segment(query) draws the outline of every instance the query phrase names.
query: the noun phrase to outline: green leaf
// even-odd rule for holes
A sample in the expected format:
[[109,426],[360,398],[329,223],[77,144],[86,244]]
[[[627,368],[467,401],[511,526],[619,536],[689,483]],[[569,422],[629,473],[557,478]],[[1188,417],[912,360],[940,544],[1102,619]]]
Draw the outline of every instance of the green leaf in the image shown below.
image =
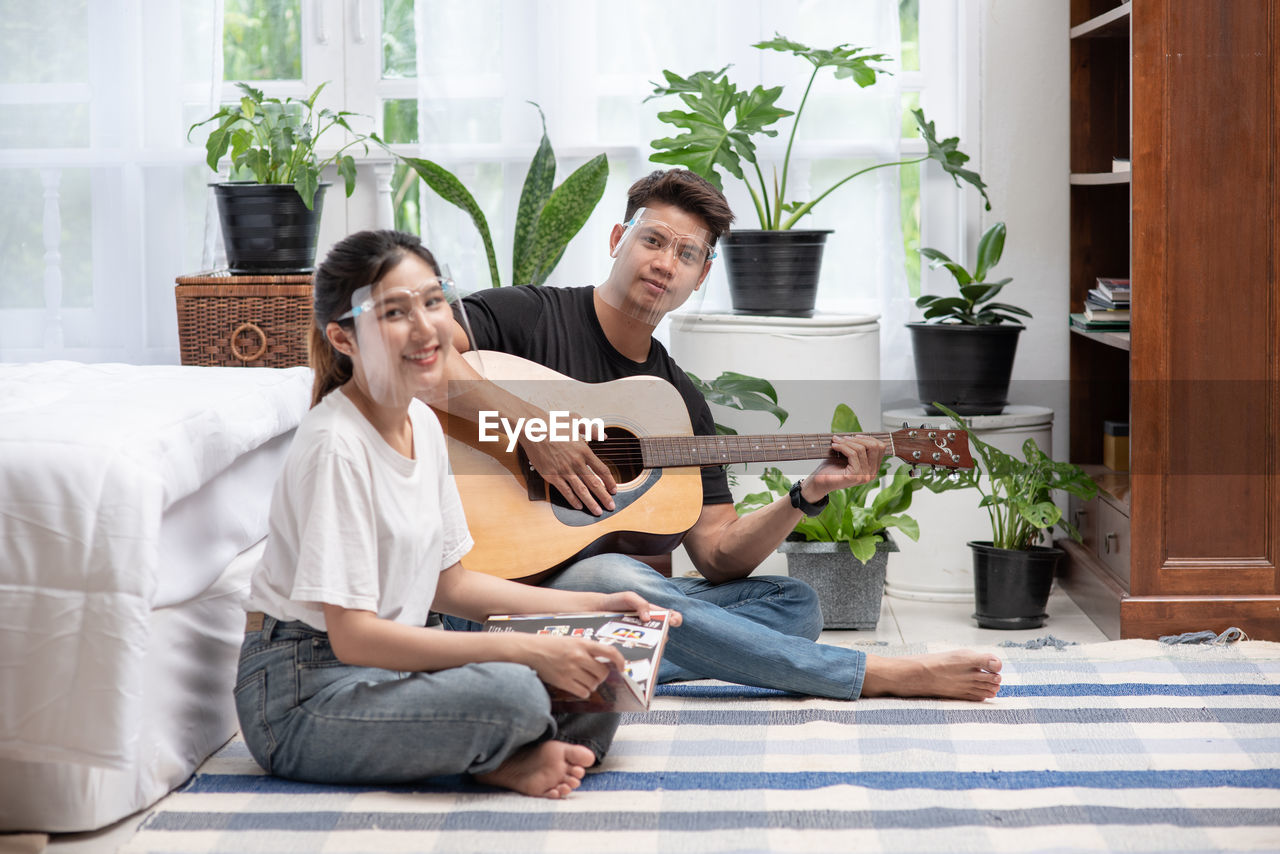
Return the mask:
[[998,263],[1002,255],[1006,236],[1006,227],[1004,222],[998,222],[986,231],[980,239],[977,251],[977,264],[973,276],[975,280],[982,281],[986,278],[988,271]]
[[347,197],[351,196],[354,190],[356,181],[356,164],[352,156],[348,155],[342,155],[337,162],[337,172],[344,179],[345,185],[345,193]]
[[875,534],[870,534],[854,538],[849,541],[850,550],[857,559],[864,563],[868,562],[875,554],[876,546],[882,538]]
[[862,88],[874,84],[877,74],[889,74],[886,70],[873,67],[867,63],[892,61],[887,54],[867,54],[865,48],[842,44],[830,49],[815,49],[789,39],[775,32],[775,38],[757,43],[752,47],[788,53],[806,59],[817,69],[828,67],[836,67],[836,78],[851,78]]
[[529,283],[542,284],[555,266],[569,242],[583,227],[603,195],[608,177],[608,162],[605,154],[600,154],[576,170],[559,186],[553,190],[538,218],[526,256],[530,270]]
[[497,288],[501,285],[495,250],[487,222],[477,202],[457,177],[443,167],[429,160],[402,156],[401,159],[411,167],[437,195],[446,201],[458,207],[468,214],[479,231],[484,244],[489,265],[492,286]]
[[513,284],[532,283],[536,263],[529,253],[538,220],[552,192],[556,167],[555,155],[546,130],[545,115],[538,104],[533,104],[538,110],[542,126],[542,134],[539,146],[529,165],[518,206],[513,236],[512,275]]
[[314,209],[314,200],[316,191],[318,187],[318,175],[314,170],[304,169],[299,172],[294,183],[295,188],[301,197],[305,205],[309,210]]
[[948,138],[939,143],[936,138],[934,123],[926,120],[923,110],[917,109],[912,111],[921,135],[928,147],[928,157],[938,162],[959,187],[961,179],[973,186],[983,195],[986,211],[992,208],[986,192],[986,185],[977,173],[961,167],[969,160],[969,156],[958,150],[959,137]]
[[914,541],[918,541],[919,537],[919,524],[913,517],[902,515],[880,517],[885,527],[894,527],[901,531],[907,536]]
[[777,394],[772,384],[763,379],[734,372],[724,372],[711,383],[706,383],[690,372],[685,371],[687,376],[706,400],[711,403],[742,411],[765,411],[777,418],[780,426],[786,422],[789,413],[777,405]]
[[776,107],[775,103],[782,93],[782,86],[766,89],[759,85],[747,92],[739,91],[735,85],[723,77],[724,68],[719,72],[701,71],[685,79],[664,70],[669,86],[655,88],[655,95],[676,93],[690,111],[671,110],[658,113],[658,119],[688,132],[681,135],[653,140],[650,161],[686,167],[722,190],[723,182],[717,169],[724,169],[740,180],[744,177],[741,162],[756,163],[755,146],[751,139],[753,135],[777,136],[768,126],[793,113]]
[[860,422],[856,415],[848,405],[841,403],[835,408],[831,424],[832,433],[862,433]]

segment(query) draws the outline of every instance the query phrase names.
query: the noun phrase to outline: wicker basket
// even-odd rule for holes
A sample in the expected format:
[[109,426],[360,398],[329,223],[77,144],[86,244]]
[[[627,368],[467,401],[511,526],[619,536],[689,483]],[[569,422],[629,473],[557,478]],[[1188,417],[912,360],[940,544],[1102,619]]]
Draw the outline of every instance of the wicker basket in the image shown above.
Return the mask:
[[219,271],[176,278],[176,301],[182,364],[204,366],[288,367],[307,364],[307,341],[312,315],[311,275],[235,276]]

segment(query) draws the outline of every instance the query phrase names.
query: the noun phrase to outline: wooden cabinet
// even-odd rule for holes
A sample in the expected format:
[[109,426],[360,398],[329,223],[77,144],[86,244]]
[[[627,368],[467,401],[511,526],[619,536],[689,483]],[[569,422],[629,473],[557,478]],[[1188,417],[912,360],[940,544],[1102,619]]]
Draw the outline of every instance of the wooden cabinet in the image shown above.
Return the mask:
[[[1274,0],[1139,0],[1121,5],[1107,0],[1071,0],[1071,311],[1079,311],[1095,277],[1129,275],[1134,286],[1131,335],[1073,333],[1070,339],[1070,455],[1076,463],[1101,466],[1104,419],[1130,422],[1130,473],[1107,473],[1102,497],[1090,506],[1071,508],[1089,514],[1090,538],[1083,544],[1069,543],[1061,584],[1110,637],[1141,637],[1238,626],[1255,639],[1280,640],[1280,273],[1280,102],[1280,9]],[[1131,158],[1131,173],[1111,172],[1112,157]]]

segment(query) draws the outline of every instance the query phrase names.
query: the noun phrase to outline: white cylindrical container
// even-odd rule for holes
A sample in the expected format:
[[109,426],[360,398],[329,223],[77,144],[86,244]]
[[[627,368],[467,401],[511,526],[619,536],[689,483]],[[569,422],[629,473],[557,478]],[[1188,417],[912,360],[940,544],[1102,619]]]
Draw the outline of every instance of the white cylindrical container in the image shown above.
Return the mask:
[[[986,509],[978,506],[980,496],[975,490],[967,489],[937,494],[921,489],[914,493],[913,502],[907,513],[919,522],[921,539],[914,541],[900,535],[894,537],[901,551],[888,565],[885,594],[902,599],[958,602],[973,601],[974,594],[971,550],[966,545],[967,541],[990,539],[990,522]],[[1006,453],[1022,458],[1022,444],[1031,437],[1043,451],[1051,454],[1053,410],[1046,407],[1010,404],[1001,415],[969,416],[973,434],[983,441]],[[922,407],[887,410],[882,415],[882,427],[887,431],[899,430],[904,422],[911,426],[951,426],[951,421],[946,416],[926,416]]]
[[[770,414],[713,407],[715,420],[744,434],[808,433],[829,431],[834,408],[840,403],[848,404],[860,418],[864,431],[879,430],[880,407],[878,314],[829,314],[818,312],[812,317],[753,316],[729,313],[676,313],[670,317],[670,353],[681,367],[709,383],[727,371],[763,378],[775,385],[779,405],[790,414],[781,428]],[[735,499],[765,489],[758,476],[766,463],[730,467]],[[810,472],[817,462],[795,461],[776,464],[793,480]],[[784,556],[773,552],[757,571],[763,574],[786,574]],[[674,573],[679,574],[692,567],[682,548],[674,553]]]

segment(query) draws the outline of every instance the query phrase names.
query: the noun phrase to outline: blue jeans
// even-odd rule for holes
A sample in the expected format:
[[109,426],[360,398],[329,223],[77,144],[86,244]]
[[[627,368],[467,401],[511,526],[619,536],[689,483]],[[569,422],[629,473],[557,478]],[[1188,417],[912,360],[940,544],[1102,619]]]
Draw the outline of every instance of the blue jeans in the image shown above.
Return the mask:
[[334,784],[395,784],[460,773],[479,774],[493,771],[523,746],[553,738],[589,747],[600,761],[610,745],[620,717],[615,714],[553,715],[547,690],[532,669],[516,663],[478,663],[432,673],[407,673],[344,664],[335,657],[326,634],[301,622],[280,622],[268,616],[260,632],[247,632],[241,653],[235,697],[240,726],[251,754],[266,772],[291,779]]
[[[863,652],[814,643],[822,628],[822,618],[815,592],[806,584],[786,577],[756,576],[718,584],[699,578],[667,578],[639,561],[619,554],[604,554],[581,560],[542,582],[542,586],[566,590],[602,592],[634,591],[656,606],[678,610],[684,617],[682,626],[671,629],[659,675],[660,682],[698,678],[712,678],[739,684],[783,690],[807,696],[852,700],[860,694],[867,660]],[[455,629],[479,628],[459,618],[443,617],[446,626]]]

